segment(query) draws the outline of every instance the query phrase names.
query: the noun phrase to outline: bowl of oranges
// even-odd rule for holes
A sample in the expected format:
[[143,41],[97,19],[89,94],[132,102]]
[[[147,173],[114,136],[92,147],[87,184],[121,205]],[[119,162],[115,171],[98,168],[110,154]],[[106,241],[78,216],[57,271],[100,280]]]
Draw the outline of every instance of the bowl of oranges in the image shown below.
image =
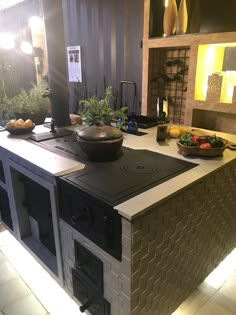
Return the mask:
[[5,127],[6,130],[10,133],[14,135],[21,135],[29,133],[31,133],[34,128],[35,128],[35,124],[33,123],[31,119],[24,120],[20,118],[20,119],[17,120],[13,119],[9,121]]

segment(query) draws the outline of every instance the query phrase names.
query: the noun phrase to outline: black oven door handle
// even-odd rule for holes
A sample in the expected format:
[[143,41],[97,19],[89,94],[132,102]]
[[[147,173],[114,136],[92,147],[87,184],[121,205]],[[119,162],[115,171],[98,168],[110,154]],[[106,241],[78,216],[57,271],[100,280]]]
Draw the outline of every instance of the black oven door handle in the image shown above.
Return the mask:
[[86,301],[88,302],[85,302],[81,307],[80,305],[80,310],[82,313],[90,307],[92,303],[93,303],[92,298],[90,298]]

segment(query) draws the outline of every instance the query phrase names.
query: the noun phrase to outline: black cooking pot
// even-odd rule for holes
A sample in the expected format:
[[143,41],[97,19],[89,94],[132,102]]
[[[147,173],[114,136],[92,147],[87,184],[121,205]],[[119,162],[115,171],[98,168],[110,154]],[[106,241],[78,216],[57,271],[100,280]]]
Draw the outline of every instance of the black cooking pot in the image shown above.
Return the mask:
[[101,122],[97,122],[96,125],[86,127],[80,130],[77,137],[77,140],[81,148],[87,155],[90,160],[94,160],[103,161],[112,160],[116,159],[119,155],[123,141],[123,135],[121,131],[117,128],[110,126],[105,125]]

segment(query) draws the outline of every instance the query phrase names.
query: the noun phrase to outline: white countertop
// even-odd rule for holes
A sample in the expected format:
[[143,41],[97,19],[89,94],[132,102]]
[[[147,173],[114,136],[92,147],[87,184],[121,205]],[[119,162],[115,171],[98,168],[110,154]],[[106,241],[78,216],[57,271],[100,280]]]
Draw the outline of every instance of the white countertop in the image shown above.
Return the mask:
[[[120,204],[115,207],[119,212],[123,216],[130,220],[136,216],[164,199],[168,198],[172,194],[205,176],[236,158],[236,151],[232,151],[228,149],[225,150],[223,157],[212,158],[208,159],[191,157],[184,157],[178,153],[178,149],[176,143],[176,139],[168,139],[163,142],[156,142],[156,127],[141,131],[149,133],[143,136],[137,136],[128,134],[124,134],[124,141],[123,145],[135,149],[146,149],[168,155],[191,162],[199,164],[198,166],[161,184],[142,193]],[[25,140],[30,135],[18,136],[12,136],[6,131],[0,133],[0,146],[42,169],[53,176],[59,176],[67,174],[83,168],[83,164],[68,158],[63,157],[51,152]],[[216,134],[232,142],[236,143],[236,135],[214,132],[210,132]],[[42,126],[36,126],[34,132],[44,132],[50,130]]]

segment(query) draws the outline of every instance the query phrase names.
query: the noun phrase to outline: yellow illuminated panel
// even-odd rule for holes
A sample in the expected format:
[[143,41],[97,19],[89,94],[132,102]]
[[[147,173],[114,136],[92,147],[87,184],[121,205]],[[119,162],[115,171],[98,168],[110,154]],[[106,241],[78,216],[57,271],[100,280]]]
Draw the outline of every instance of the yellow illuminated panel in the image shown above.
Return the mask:
[[[234,87],[236,84],[236,71],[228,71],[222,72],[222,68],[223,64],[225,47],[229,47],[236,46],[236,43],[227,43],[225,44],[217,44],[199,45],[198,51],[196,72],[195,89],[195,94],[194,96],[195,100],[206,100],[207,93],[209,88],[208,81],[209,75],[211,79],[213,74],[217,74],[222,77],[222,84],[220,97],[218,100],[217,96],[215,100],[222,102],[231,103],[233,94]],[[212,96],[212,100],[215,98]]]

